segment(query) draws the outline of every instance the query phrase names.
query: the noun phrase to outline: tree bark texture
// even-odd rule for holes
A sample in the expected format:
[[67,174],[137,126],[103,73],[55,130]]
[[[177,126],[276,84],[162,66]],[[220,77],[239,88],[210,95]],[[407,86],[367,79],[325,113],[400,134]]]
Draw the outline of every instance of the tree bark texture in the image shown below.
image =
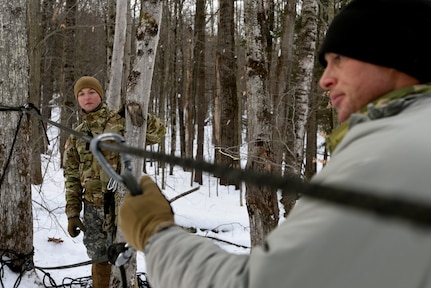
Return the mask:
[[111,109],[119,109],[121,102],[121,92],[123,76],[124,59],[126,43],[127,20],[129,5],[127,0],[118,0],[116,4],[115,30],[113,47],[111,63],[109,87],[106,100],[108,105]]
[[[78,121],[77,115],[78,105],[73,92],[73,86],[75,81],[74,70],[75,32],[77,4],[77,0],[66,0],[66,16],[65,21],[61,24],[63,35],[63,44],[62,67],[62,77],[61,86],[62,102],[60,122],[63,126],[74,128]],[[64,146],[70,134],[63,130],[60,133],[60,155],[63,155],[64,151]]]
[[[235,168],[239,167],[240,119],[236,80],[237,70],[236,53],[235,49],[234,0],[220,0],[219,3],[220,8],[219,12],[218,35],[218,48],[216,52],[217,65],[216,78],[219,83],[216,83],[217,104],[218,109],[216,113],[219,113],[215,119],[219,119],[219,126],[215,151],[215,159],[217,163]],[[240,183],[233,179],[222,179],[219,180],[221,185],[235,185],[238,189]]]
[[[318,4],[316,0],[304,0],[302,4],[302,16],[300,36],[298,43],[298,65],[297,70],[296,85],[294,90],[292,108],[294,112],[291,117],[289,126],[292,130],[291,145],[289,148],[289,153],[286,154],[286,175],[292,177],[302,177],[303,172],[302,167],[304,159],[304,147],[309,109],[309,100],[313,79],[314,62],[316,52]],[[296,201],[297,197],[296,193],[283,194],[282,202],[285,207],[285,215],[286,217]]]
[[[28,1],[27,3],[28,7],[27,20],[29,24],[28,27],[28,37],[29,44],[28,51],[29,55],[30,81],[29,87],[30,91],[30,102],[34,104],[39,109],[41,102],[41,43],[42,38],[41,31],[41,25],[39,25],[41,21],[40,5],[40,1]],[[45,125],[36,118],[30,119],[32,128],[31,147],[33,147],[31,155],[30,168],[31,178],[32,184],[38,185],[42,183],[42,179],[41,160],[40,155],[45,152],[46,141],[44,131],[41,125]]]
[[[32,261],[33,243],[33,230],[30,173],[29,169],[30,149],[29,143],[31,130],[28,115],[18,111],[2,111],[0,115],[0,121],[2,129],[0,129],[0,178],[0,245],[2,249],[9,249],[17,253],[25,255]],[[0,76],[0,103],[7,106],[20,107],[29,101],[29,61],[27,51],[28,43],[26,21],[27,4],[25,0],[0,1],[0,16],[2,23],[0,27]],[[24,258],[11,263],[16,266],[18,273],[21,271]]]
[[[141,2],[142,7],[139,26],[137,32],[137,46],[136,57],[129,81],[129,90],[126,96],[126,134],[125,136],[127,144],[134,147],[145,147],[146,133],[146,121],[148,113],[148,106],[155,63],[157,47],[159,38],[159,33],[161,25],[162,7],[162,1],[146,0]],[[136,257],[130,260],[126,266],[127,284],[130,288],[134,287],[136,280]],[[132,159],[133,174],[138,182],[142,174],[142,169],[144,162],[142,158],[136,157]],[[114,242],[125,242],[124,236],[119,228]],[[120,283],[121,275],[117,272],[114,278],[111,277],[111,285]],[[112,286],[116,288],[121,286]]]
[[[272,173],[274,160],[273,158],[272,135],[272,118],[270,98],[268,94],[268,76],[266,50],[266,40],[261,30],[262,22],[266,20],[263,5],[264,0],[251,0],[246,2],[244,6],[246,23],[246,53],[247,57],[246,61],[247,77],[247,107],[248,129],[247,139],[248,147],[248,157],[246,169],[253,170],[259,172]],[[250,223],[251,244],[254,246],[262,243],[266,235],[278,225],[279,214],[277,194],[271,189],[265,186],[258,187],[253,185],[246,184],[246,200]]]
[[[193,91],[194,97],[196,100],[196,124],[197,128],[196,155],[197,160],[203,160],[204,138],[204,130],[205,120],[208,110],[209,104],[205,92],[205,36],[206,32],[205,27],[205,18],[206,0],[196,0],[195,27],[195,40],[196,38],[194,49],[194,67],[193,67],[195,83]],[[201,184],[203,184],[202,174],[202,170],[195,170],[194,182]]]

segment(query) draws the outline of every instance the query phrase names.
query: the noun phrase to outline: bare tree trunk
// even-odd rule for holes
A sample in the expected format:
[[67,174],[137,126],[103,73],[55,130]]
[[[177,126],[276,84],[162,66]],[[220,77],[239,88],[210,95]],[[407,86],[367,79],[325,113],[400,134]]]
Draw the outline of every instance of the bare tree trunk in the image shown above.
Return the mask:
[[296,80],[297,85],[295,101],[295,135],[294,150],[296,157],[296,171],[300,174],[304,156],[304,145],[305,133],[307,121],[309,104],[308,100],[313,82],[313,73],[317,36],[317,26],[318,4],[316,0],[304,0],[302,8],[302,28],[300,34],[303,37],[298,50],[299,51],[298,62],[298,75],[302,75]]
[[[244,3],[245,18],[248,23],[245,28],[246,41],[247,89],[248,147],[248,160],[245,168],[259,172],[272,173],[273,169],[272,125],[273,121],[272,116],[270,98],[268,94],[268,75],[266,53],[266,46],[265,33],[261,32],[262,21],[265,21],[263,5],[264,0],[250,0]],[[261,244],[265,236],[274,228],[278,225],[279,214],[277,194],[273,190],[267,187],[260,187],[246,184],[246,199],[250,223],[251,245]]]
[[292,65],[294,58],[293,51],[295,31],[295,25],[297,1],[289,1],[284,8],[284,9],[281,19],[281,32],[280,47],[273,53],[277,53],[277,57],[274,57],[274,68],[270,78],[272,79],[272,89],[274,113],[275,114],[273,135],[275,158],[278,164],[275,170],[277,173],[282,174],[282,166],[281,166],[285,159],[285,154],[288,149],[288,138],[292,137],[287,132],[287,120],[291,105],[292,105],[290,88]]
[[[127,9],[127,20],[126,37],[126,41],[124,53],[124,59],[123,63],[124,67],[122,75],[123,78],[121,88],[121,100],[120,107],[124,105],[127,89],[128,82],[128,78],[130,74],[132,62],[132,51],[137,50],[133,46],[135,42],[134,39],[135,33],[134,28],[135,24],[134,21],[135,15],[132,15],[131,6],[130,0],[127,0],[128,4],[126,5],[130,8]],[[136,6],[136,1],[135,4]]]
[[[105,21],[106,25],[106,57],[107,71],[105,87],[109,87],[111,78],[112,61],[114,45],[115,40],[114,39],[115,35],[116,23],[115,24],[116,19],[117,5],[116,6],[117,0],[106,0],[107,3],[106,8],[106,17]],[[125,0],[119,0],[120,2]]]
[[[309,181],[316,172],[317,168],[317,136],[318,132],[317,117],[317,93],[316,89],[313,89],[310,94],[309,100],[309,104],[310,110],[308,119],[307,124],[306,145],[305,160],[304,178]],[[313,87],[316,87],[316,82],[314,81]]]
[[[17,255],[3,255],[11,258],[13,267],[15,272],[24,272],[26,267],[22,265],[27,261],[32,261],[33,255],[33,229],[31,197],[31,186],[29,169],[30,149],[29,143],[31,132],[28,115],[15,111],[2,111],[0,115],[1,128],[0,133],[0,145],[2,151],[0,158],[0,244],[2,249],[14,251]],[[5,81],[0,81],[0,102],[13,107],[20,107],[29,100],[29,68],[27,28],[26,14],[27,10],[27,1],[23,0],[15,1],[0,1],[0,16],[2,23],[0,30],[0,76]],[[21,258],[16,257],[21,254]]]
[[[70,127],[74,127],[78,121],[77,114],[77,104],[73,92],[73,87],[75,79],[74,74],[74,68],[75,22],[77,7],[77,0],[66,0],[66,17],[65,22],[61,25],[63,30],[62,78],[61,85],[62,102],[60,122],[63,126]],[[63,155],[64,151],[64,145],[69,135],[69,133],[63,130],[60,133],[60,155]]]
[[[185,136],[184,140],[185,154],[184,156],[187,158],[193,158],[193,149],[194,127],[194,107],[195,103],[192,92],[193,86],[193,74],[192,63],[194,58],[192,46],[193,46],[192,41],[187,41],[186,47],[186,60],[184,90],[184,120]],[[188,32],[189,39],[192,40],[193,38],[193,30],[190,28]]]
[[[204,134],[204,124],[208,109],[208,102],[205,93],[205,36],[206,32],[205,27],[205,8],[206,10],[205,0],[196,0],[195,26],[196,38],[194,49],[194,82],[195,84],[193,89],[194,99],[197,99],[195,108],[196,110],[197,139],[196,160],[203,160]],[[202,185],[203,183],[201,170],[196,170],[195,172],[194,181]]]
[[[159,98],[158,105],[158,114],[161,119],[163,119],[163,122],[167,123],[166,117],[173,115],[172,112],[167,115],[166,110],[167,105],[171,110],[177,111],[176,110],[175,106],[169,106],[170,98],[176,86],[176,77],[173,71],[176,45],[171,45],[174,43],[173,39],[171,15],[168,4],[165,0],[163,3],[163,11],[168,11],[167,13],[163,13],[161,22],[164,24],[161,30],[159,38],[159,46],[157,54],[158,67],[157,69],[160,75],[158,83],[159,92],[154,95]],[[162,174],[161,183],[160,182],[162,190],[166,188],[166,164],[163,162],[159,163]],[[159,152],[165,154],[166,152],[165,140],[158,144]]]
[[[189,60],[191,56],[190,50],[190,46],[189,41],[185,41],[185,43],[180,49],[181,62],[181,67],[179,69],[182,73],[181,82],[182,86],[178,87],[180,89],[178,95],[177,99],[178,103],[178,113],[179,121],[178,119],[180,134],[180,154],[182,157],[186,157],[186,116],[185,99],[188,92],[189,94],[188,88],[190,80],[188,79],[190,78],[189,73],[190,69],[188,68],[189,64]],[[178,17],[179,15],[177,39],[181,41],[184,37],[188,37],[185,39],[191,39],[192,34],[190,30],[184,26],[184,21],[182,13],[183,6],[181,0],[177,1],[181,3],[179,8],[178,6]],[[187,36],[182,35],[186,34]]]
[[55,23],[54,10],[55,0],[44,0],[42,6],[42,24],[43,44],[42,42],[43,50],[43,55],[41,67],[42,86],[41,97],[41,105],[40,109],[43,117],[50,119],[51,115],[50,101],[52,100],[54,92],[54,77],[56,64],[58,63],[55,56],[55,46],[54,35],[49,35],[55,28]]
[[[124,55],[126,42],[127,18],[128,0],[119,0],[116,4],[116,9],[114,41],[113,45],[111,63],[110,75],[108,75],[109,83],[109,87],[107,95],[107,104],[112,109],[119,109],[121,101],[121,93],[123,74]],[[129,275],[132,282],[136,281],[136,256],[135,254],[126,266],[126,275]],[[118,287],[122,280],[121,277],[121,271],[115,267],[111,271],[111,277],[110,282],[112,287]],[[122,235],[120,231],[116,237],[117,242],[120,242]],[[119,189],[124,189],[123,187]]]
[[[218,115],[214,119],[219,121],[216,138],[214,139],[219,140],[215,144],[215,155],[216,163],[224,164],[230,167],[239,168],[239,128],[240,124],[239,109],[236,80],[237,70],[235,44],[234,33],[235,35],[234,16],[234,0],[219,0],[219,4],[220,8],[219,12],[218,35],[218,49],[216,53],[217,65],[216,78],[218,82],[216,86],[217,111]],[[239,182],[233,179],[220,179],[220,185],[234,185],[239,189]]]
[[[274,124],[275,128],[273,134],[275,158],[280,165],[276,167],[277,173],[283,173],[289,177],[300,177],[297,171],[291,167],[297,162],[289,162],[294,154],[293,147],[294,131],[291,111],[293,111],[294,93],[291,88],[291,74],[294,59],[293,46],[295,34],[295,25],[297,1],[289,1],[284,10],[280,51],[274,74],[271,78],[276,79],[274,85],[275,89],[274,94],[275,123]],[[288,215],[290,211],[296,203],[297,195],[291,194],[284,194],[281,200],[285,211],[284,216]],[[284,173],[281,165],[284,162]]]
[[[42,37],[40,24],[41,20],[40,1],[28,1],[28,14],[27,16],[29,25],[28,26],[29,47],[30,73],[30,102],[39,108],[41,101],[41,92],[40,88],[41,78],[41,43]],[[31,155],[30,168],[32,183],[38,185],[42,183],[41,157],[39,156],[45,151],[44,147],[45,141],[44,136],[44,132],[41,125],[44,125],[36,118],[30,119],[32,128],[32,134],[30,147],[33,147]]]
[[[162,6],[162,1],[145,0],[141,2],[142,7],[140,21],[137,33],[137,51],[134,65],[129,84],[130,89],[127,94],[126,107],[126,140],[128,144],[134,147],[145,147],[146,124],[152,79],[161,24]],[[136,280],[136,257],[133,257],[126,266],[127,284],[130,288],[134,287]],[[142,176],[143,159],[137,157],[132,159],[133,174],[137,180]],[[118,230],[115,242],[125,242],[124,237],[120,229],[116,229]],[[119,286],[121,279],[119,275],[110,281],[114,288]]]
[[[293,177],[301,177],[303,172],[302,167],[304,159],[304,152],[305,148],[304,144],[308,119],[309,99],[311,92],[311,88],[313,85],[313,74],[317,35],[317,26],[318,4],[316,0],[304,0],[302,6],[302,16],[300,36],[298,47],[298,64],[296,82],[296,86],[293,98],[292,108],[294,112],[291,119],[290,128],[292,129],[291,146],[289,146],[289,153],[286,154],[286,174]],[[296,201],[297,195],[293,193],[283,195],[282,202],[285,207],[285,217]]]
[[106,97],[108,106],[112,109],[119,109],[121,102],[121,92],[123,76],[123,70],[126,40],[127,18],[129,6],[128,0],[118,0],[116,4],[116,11],[115,30],[113,48],[111,64],[111,72],[109,76],[109,87],[108,92]]
[[[180,147],[184,147],[181,143],[184,135],[182,127],[184,122],[183,116],[183,105],[182,101],[183,95],[182,90],[184,82],[183,75],[184,75],[183,64],[184,63],[182,39],[183,23],[183,17],[182,13],[183,1],[175,0],[174,3],[174,43],[173,53],[174,55],[172,63],[173,67],[173,73],[176,77],[173,82],[173,90],[170,98],[171,110],[170,119],[171,123],[170,127],[171,131],[171,145],[170,154],[175,155],[177,143],[177,123],[179,123],[180,135]],[[174,165],[170,165],[169,175],[173,175],[173,171]],[[184,155],[184,151],[180,148],[181,155]]]

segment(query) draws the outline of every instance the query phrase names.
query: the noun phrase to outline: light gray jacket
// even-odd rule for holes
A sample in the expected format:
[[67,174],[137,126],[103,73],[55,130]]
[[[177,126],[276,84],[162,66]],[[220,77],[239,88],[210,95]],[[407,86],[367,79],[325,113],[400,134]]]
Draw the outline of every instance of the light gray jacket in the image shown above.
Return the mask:
[[[382,288],[431,287],[431,229],[425,229],[400,220],[389,219],[304,197],[299,201],[287,219],[267,237],[265,245],[253,248],[250,255],[231,255],[205,239],[193,236],[177,227],[172,227],[153,236],[145,251],[149,279],[153,288],[210,288],[274,288],[282,287],[305,288],[360,288],[371,287]],[[383,118],[365,121],[352,127],[334,152],[329,164],[313,179],[314,183],[357,189],[373,193],[396,195],[431,203],[431,94],[398,99],[401,108],[390,116],[383,113]]]

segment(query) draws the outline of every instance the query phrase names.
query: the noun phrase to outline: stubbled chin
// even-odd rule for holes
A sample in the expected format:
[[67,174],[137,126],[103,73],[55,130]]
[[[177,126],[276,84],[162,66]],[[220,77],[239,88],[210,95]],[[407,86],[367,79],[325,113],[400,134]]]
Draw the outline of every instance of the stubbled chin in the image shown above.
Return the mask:
[[350,116],[350,114],[348,114],[348,115],[342,112],[340,113],[338,113],[338,120],[341,122],[343,122],[347,120]]

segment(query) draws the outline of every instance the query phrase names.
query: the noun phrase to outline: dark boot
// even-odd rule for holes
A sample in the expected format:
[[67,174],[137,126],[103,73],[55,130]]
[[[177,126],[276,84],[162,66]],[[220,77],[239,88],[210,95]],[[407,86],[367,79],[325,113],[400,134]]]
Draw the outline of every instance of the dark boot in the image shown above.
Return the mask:
[[92,282],[93,288],[109,288],[111,269],[111,264],[108,263],[110,262],[102,262],[100,263],[92,264]]

